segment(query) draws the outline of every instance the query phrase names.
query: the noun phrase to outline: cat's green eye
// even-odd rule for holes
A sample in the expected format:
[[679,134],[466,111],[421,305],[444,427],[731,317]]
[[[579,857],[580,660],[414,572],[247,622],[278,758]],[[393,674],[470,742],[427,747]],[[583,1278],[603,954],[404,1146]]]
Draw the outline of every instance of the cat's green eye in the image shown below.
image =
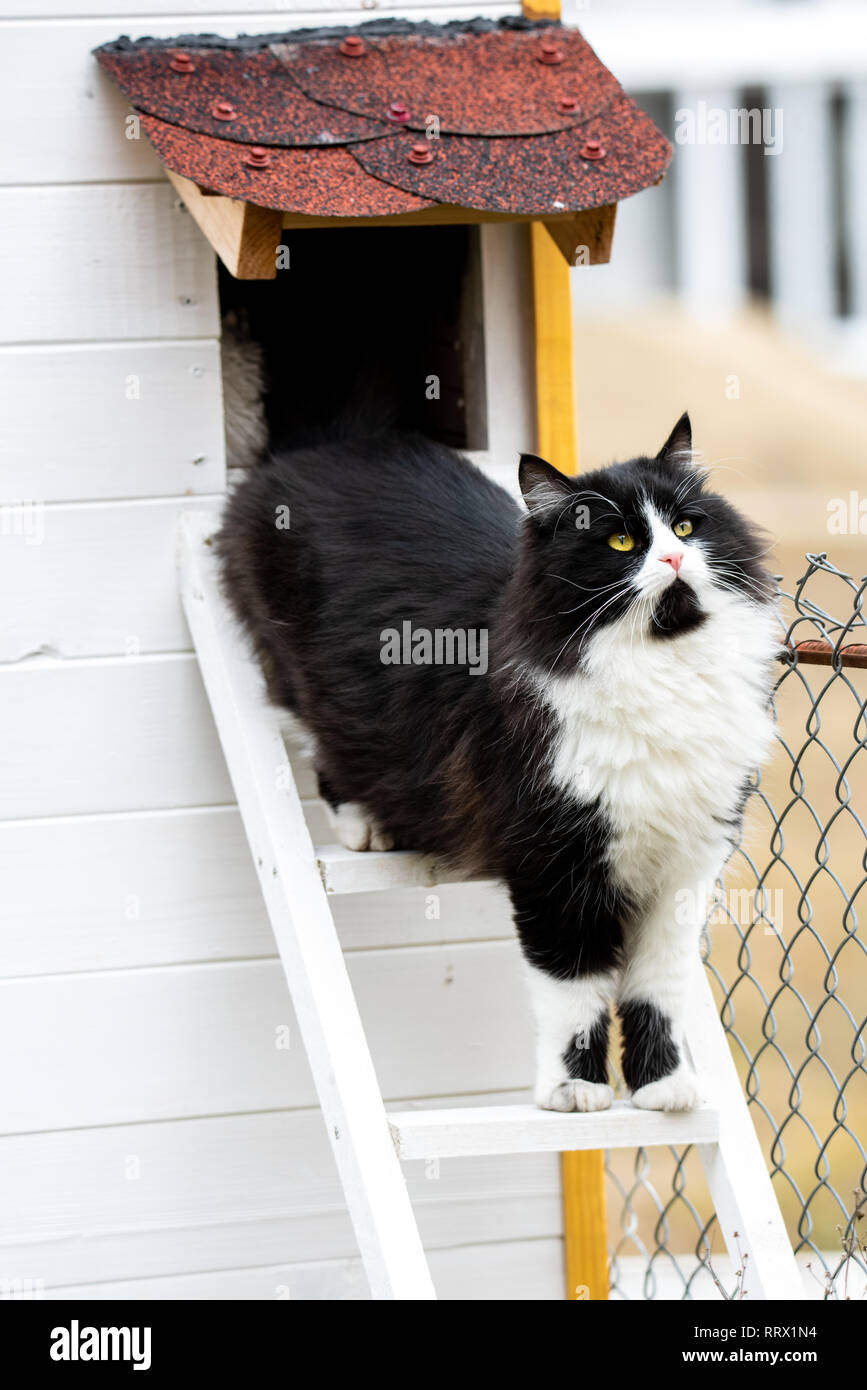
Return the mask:
[[626,533],[614,533],[608,537],[607,544],[613,549],[620,552],[628,552],[634,549],[636,543],[634,537]]
[[684,518],[677,521],[674,525],[673,529],[676,536],[683,538],[692,534],[694,528],[691,520]]

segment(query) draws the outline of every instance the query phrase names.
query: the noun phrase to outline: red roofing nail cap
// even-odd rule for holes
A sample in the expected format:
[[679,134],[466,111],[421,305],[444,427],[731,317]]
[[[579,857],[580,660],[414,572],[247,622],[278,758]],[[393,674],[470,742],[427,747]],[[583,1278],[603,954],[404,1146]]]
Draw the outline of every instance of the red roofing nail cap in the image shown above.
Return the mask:
[[419,165],[427,164],[433,161],[434,157],[434,151],[427,142],[419,143],[413,145],[407,156],[408,160],[414,164]]
[[187,74],[194,71],[194,65],[190,56],[184,52],[179,51],[174,53],[169,64],[170,69],[176,73]]
[[554,43],[548,41],[542,43],[538,56],[538,61],[546,65],[555,65],[564,61],[564,55],[563,50],[559,49]]
[[396,123],[405,123],[409,120],[410,112],[404,103],[400,101],[395,101],[390,104],[386,113],[386,118],[390,121]]
[[600,160],[604,158],[607,152],[598,139],[589,139],[583,145],[580,152],[582,158],[589,160]]
[[365,52],[365,45],[363,39],[356,35],[349,35],[344,39],[340,45],[339,50],[342,55],[352,58],[362,57]]
[[561,110],[567,113],[574,112],[578,107],[578,101],[573,97],[565,96],[560,99],[559,104]]
[[262,168],[270,165],[271,157],[267,149],[260,146],[251,146],[244,160],[246,166],[254,168]]
[[237,115],[235,108],[229,101],[221,100],[216,103],[212,110],[212,114],[215,119],[226,121],[235,119]]

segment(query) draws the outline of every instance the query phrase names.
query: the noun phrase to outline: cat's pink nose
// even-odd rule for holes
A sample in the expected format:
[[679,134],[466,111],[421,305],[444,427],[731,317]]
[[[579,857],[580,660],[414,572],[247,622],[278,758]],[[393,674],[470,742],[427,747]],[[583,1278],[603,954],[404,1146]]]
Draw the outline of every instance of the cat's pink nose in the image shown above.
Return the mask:
[[680,551],[678,552],[670,552],[659,557],[661,562],[671,565],[675,573],[678,574],[684,557],[684,552]]

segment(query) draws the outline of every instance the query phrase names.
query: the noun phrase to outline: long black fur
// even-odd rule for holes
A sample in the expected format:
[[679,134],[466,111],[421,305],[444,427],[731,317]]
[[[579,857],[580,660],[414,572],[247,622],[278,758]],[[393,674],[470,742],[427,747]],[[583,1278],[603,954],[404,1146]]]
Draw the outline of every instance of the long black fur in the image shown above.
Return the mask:
[[[689,421],[675,431],[658,460],[644,458],[569,480],[532,456],[524,459],[522,480],[534,514],[527,520],[511,497],[456,453],[419,436],[382,434],[327,442],[281,454],[247,477],[230,500],[218,544],[227,594],[262,663],[272,701],[295,712],[314,734],[321,789],[330,803],[359,802],[398,846],[423,851],[470,872],[503,879],[509,887],[522,946],[529,961],[562,980],[617,964],[630,905],[612,882],[605,856],[609,830],[599,805],[576,803],[543,777],[552,731],[525,669],[566,674],[577,667],[605,591],[637,558],[611,550],[605,540],[621,523],[646,540],[638,499],[646,492],[664,517],[691,515],[712,565],[717,554],[728,581],[754,597],[771,591],[759,561],[728,559],[760,550],[750,526],[724,500],[707,492],[698,474],[680,458]],[[383,665],[382,634],[407,620],[416,628],[485,629],[490,634],[488,674],[471,676],[465,665]],[[658,612],[657,641],[702,621],[691,592],[678,580]],[[604,1036],[598,1036],[585,1055],[569,1055],[570,1075],[604,1071]],[[626,599],[605,611],[605,622],[625,611]],[[589,508],[589,526],[575,526],[581,506]],[[279,508],[289,508],[289,528],[277,526]],[[532,506],[540,490],[557,505]]]

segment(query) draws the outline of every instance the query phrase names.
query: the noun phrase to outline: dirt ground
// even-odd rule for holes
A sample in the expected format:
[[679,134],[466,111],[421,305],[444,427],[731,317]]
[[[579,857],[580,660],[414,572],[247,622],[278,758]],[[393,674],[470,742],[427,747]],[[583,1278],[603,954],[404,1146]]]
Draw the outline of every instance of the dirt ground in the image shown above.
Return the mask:
[[[839,1248],[838,1226],[852,1209],[855,1189],[864,1184],[867,1141],[867,1076],[862,1065],[867,1044],[867,838],[854,811],[867,821],[867,751],[854,752],[866,733],[862,703],[867,695],[867,671],[850,671],[851,690],[837,680],[820,701],[821,734],[794,771],[792,758],[781,748],[762,782],[774,813],[786,810],[782,838],[775,836],[772,813],[755,797],[745,844],[759,874],[766,869],[774,927],[754,922],[750,909],[738,908],[738,922],[720,921],[711,930],[713,961],[733,996],[734,1026],[745,1047],[735,1055],[749,1093],[760,1097],[752,1112],[766,1153],[782,1169],[774,1183],[793,1238],[808,1235],[824,1251]],[[726,326],[695,323],[673,304],[625,315],[582,316],[577,286],[576,351],[581,469],[658,449],[682,410],[690,410],[696,446],[714,471],[714,485],[770,532],[775,544],[773,567],[789,591],[805,568],[804,553],[826,551],[835,565],[859,577],[867,572],[867,534],[835,534],[828,522],[836,501],[867,498],[867,382],[836,377],[823,370],[808,346],[791,340],[758,308]],[[680,1200],[664,1213],[635,1179],[634,1156],[618,1155],[614,1167],[625,1189],[633,1189],[636,1226],[620,1248],[637,1254],[635,1237],[651,1248],[667,1222],[669,1250],[693,1250],[700,1230]],[[778,721],[795,756],[805,741],[812,700],[798,677],[789,678],[780,694]],[[669,1154],[655,1154],[648,1171],[663,1206],[670,1200],[675,1166]],[[689,1157],[687,1190],[702,1221],[710,1213],[694,1154]],[[756,872],[742,855],[731,866],[727,887],[756,889]],[[840,613],[850,603],[839,581],[825,581],[814,590]],[[624,1241],[624,1204],[612,1186],[610,1208],[612,1242]],[[808,673],[813,692],[822,691],[830,673],[815,666]],[[865,926],[856,934],[850,897]],[[847,769],[847,784],[841,783],[832,758]],[[752,1073],[747,1058],[759,1056]]]

